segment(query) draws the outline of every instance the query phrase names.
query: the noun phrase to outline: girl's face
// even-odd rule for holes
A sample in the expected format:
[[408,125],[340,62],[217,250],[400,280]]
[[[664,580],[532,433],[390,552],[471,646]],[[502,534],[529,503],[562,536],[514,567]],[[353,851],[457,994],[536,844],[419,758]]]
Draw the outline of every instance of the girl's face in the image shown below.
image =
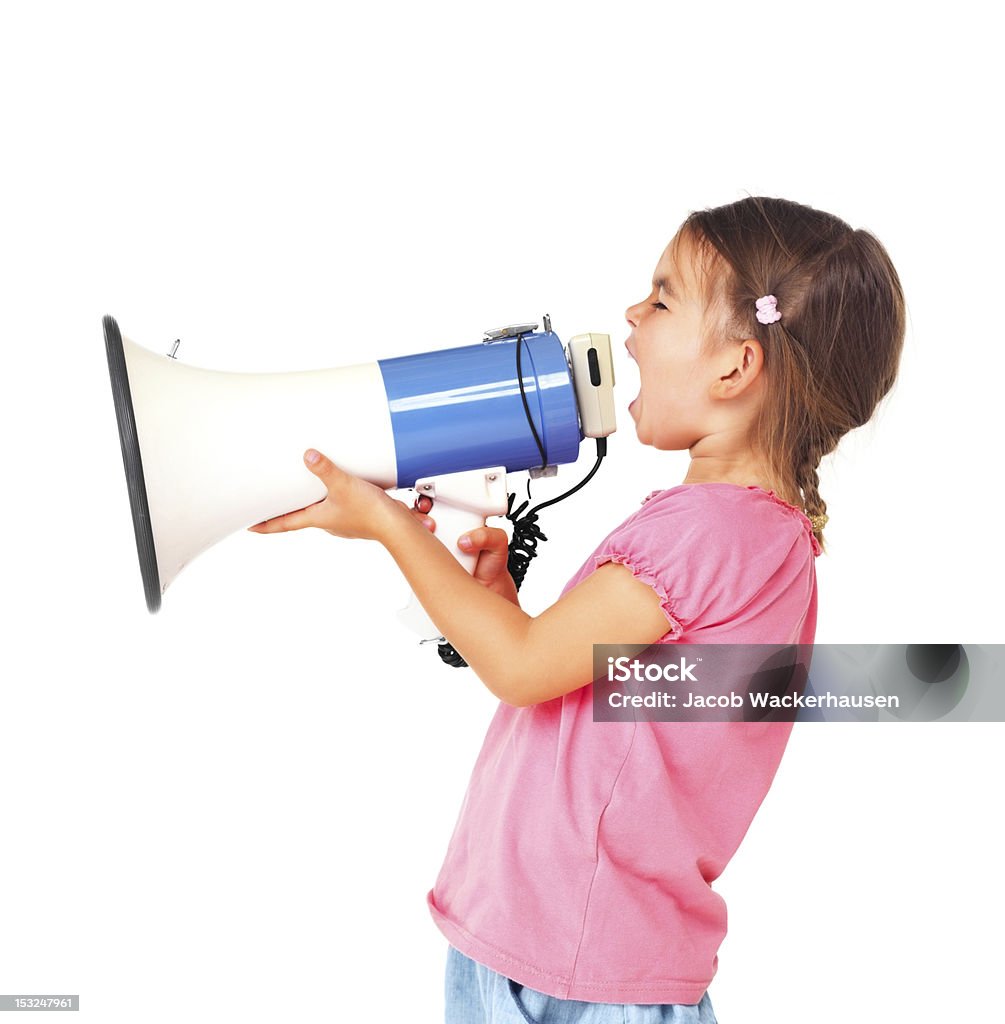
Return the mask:
[[682,450],[691,448],[707,433],[715,407],[709,391],[718,378],[718,367],[703,353],[702,332],[704,302],[692,243],[687,238],[675,239],[666,247],[655,270],[652,290],[644,300],[626,309],[626,318],[632,329],[625,346],[639,367],[641,382],[639,394],[629,405],[639,440],[660,450]]

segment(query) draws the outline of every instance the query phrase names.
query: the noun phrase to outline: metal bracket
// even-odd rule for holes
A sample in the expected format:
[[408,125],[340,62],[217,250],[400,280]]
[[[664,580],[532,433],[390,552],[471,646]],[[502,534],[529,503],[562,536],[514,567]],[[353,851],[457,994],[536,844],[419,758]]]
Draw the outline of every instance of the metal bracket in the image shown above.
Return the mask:
[[490,343],[505,340],[518,338],[520,335],[536,331],[538,325],[535,323],[522,323],[484,331],[483,343]]

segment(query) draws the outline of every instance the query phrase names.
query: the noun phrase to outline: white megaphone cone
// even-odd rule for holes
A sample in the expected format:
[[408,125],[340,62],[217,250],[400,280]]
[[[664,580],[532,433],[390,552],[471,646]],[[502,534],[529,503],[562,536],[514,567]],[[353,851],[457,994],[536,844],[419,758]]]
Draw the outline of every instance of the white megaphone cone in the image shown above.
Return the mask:
[[[533,325],[523,325],[516,334],[501,332],[476,345],[332,369],[268,374],[230,373],[190,367],[124,339],[113,317],[104,317],[105,342],[147,608],[157,611],[164,591],[186,563],[230,533],[325,498],[325,486],[301,466],[303,449],[313,444],[344,469],[385,489],[413,487],[434,500],[437,536],[470,572],[476,558],[458,550],[455,539],[462,533],[507,510],[506,472],[576,460],[582,436],[604,437],[614,429],[610,349],[607,335],[583,335],[570,342],[570,360],[583,366],[575,383],[563,347],[551,330],[533,335]],[[438,634],[420,607],[404,610],[408,623],[427,638]]]
[[[302,470],[303,439],[308,436],[340,466],[385,488],[395,487],[396,477],[391,425],[380,374],[375,363],[314,372],[259,374],[230,373],[194,368],[155,354],[122,337],[120,343],[124,374],[113,374],[113,384],[129,391],[115,397],[124,439],[134,430],[135,440],[124,453],[130,485],[143,488],[151,543],[155,559],[144,567],[148,606],[156,611],[162,593],[186,563],[225,536],[276,515],[324,499],[326,491],[321,481]],[[118,334],[113,322],[105,330]]]

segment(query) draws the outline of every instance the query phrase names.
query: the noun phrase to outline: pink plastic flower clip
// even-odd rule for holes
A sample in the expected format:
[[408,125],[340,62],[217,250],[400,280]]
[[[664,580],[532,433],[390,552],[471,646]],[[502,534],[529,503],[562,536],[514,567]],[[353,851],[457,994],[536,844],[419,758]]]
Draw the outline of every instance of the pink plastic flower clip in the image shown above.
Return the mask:
[[766,295],[756,300],[755,304],[757,308],[756,319],[763,324],[770,324],[776,322],[781,319],[781,315],[777,308],[777,298],[773,295]]

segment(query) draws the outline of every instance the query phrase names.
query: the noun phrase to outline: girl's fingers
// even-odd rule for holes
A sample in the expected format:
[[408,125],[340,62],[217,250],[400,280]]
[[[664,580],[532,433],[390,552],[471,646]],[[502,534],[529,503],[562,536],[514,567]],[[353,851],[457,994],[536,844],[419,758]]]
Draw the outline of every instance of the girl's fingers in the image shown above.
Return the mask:
[[[250,532],[266,534],[286,532],[321,525],[317,518],[317,508],[326,498],[310,506],[268,520],[248,528]],[[314,449],[308,449],[304,454],[304,463],[310,471],[330,485],[340,475],[346,474],[321,453]]]
[[509,538],[504,530],[494,527],[482,526],[466,532],[457,540],[462,549],[468,552],[479,551],[508,551]]
[[266,534],[285,532],[311,527],[317,525],[315,513],[315,506],[313,505],[260,523],[248,528],[250,532]]
[[304,454],[304,462],[309,470],[327,483],[331,483],[347,474],[321,453],[314,449],[308,449]]
[[[462,536],[458,542],[462,550],[469,552],[479,552],[473,575],[475,579],[487,584],[494,582],[507,571],[509,538],[503,529],[485,526],[477,528]],[[470,538],[470,546],[461,543],[464,538]]]
[[435,532],[435,520],[428,516],[422,511],[416,508],[414,508],[409,510],[410,514],[422,524],[426,528],[431,532]]
[[433,502],[431,498],[426,495],[419,495],[415,500],[413,506],[410,510],[411,514],[417,519],[428,529],[432,532],[435,531],[435,520],[426,514],[433,508]]

